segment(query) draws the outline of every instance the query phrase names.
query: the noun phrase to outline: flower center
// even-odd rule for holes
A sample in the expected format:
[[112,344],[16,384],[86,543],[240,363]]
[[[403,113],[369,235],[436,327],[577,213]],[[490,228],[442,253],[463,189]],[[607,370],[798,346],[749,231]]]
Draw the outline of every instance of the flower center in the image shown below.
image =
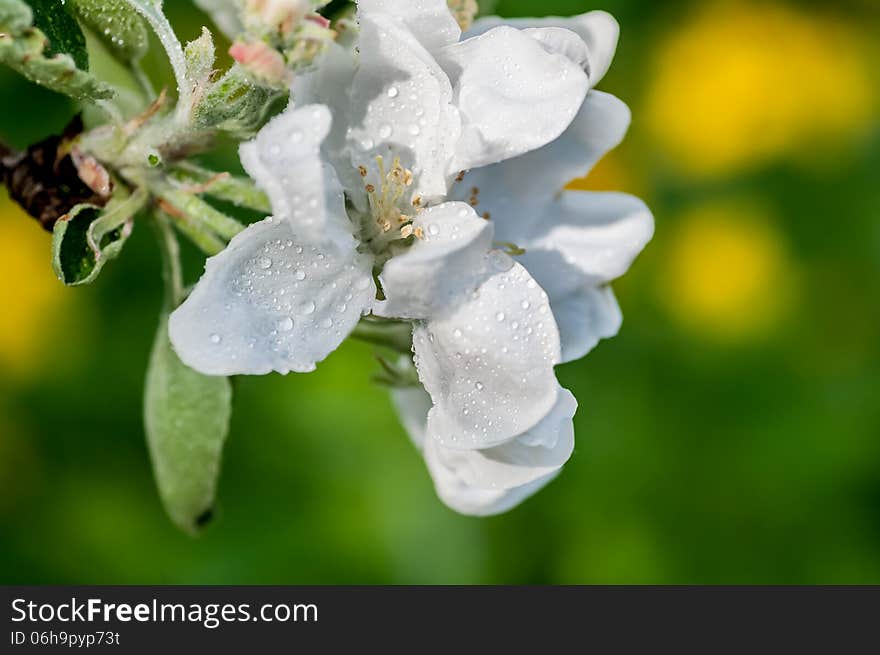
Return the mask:
[[395,157],[389,169],[381,155],[374,159],[378,176],[370,176],[369,168],[362,165],[357,168],[364,181],[369,204],[369,213],[360,218],[366,241],[375,254],[381,254],[394,242],[407,239],[412,236],[423,237],[421,228],[413,226],[413,220],[417,214],[423,210],[421,198],[417,196],[412,199],[410,189],[413,183],[413,172],[401,165],[399,157]]

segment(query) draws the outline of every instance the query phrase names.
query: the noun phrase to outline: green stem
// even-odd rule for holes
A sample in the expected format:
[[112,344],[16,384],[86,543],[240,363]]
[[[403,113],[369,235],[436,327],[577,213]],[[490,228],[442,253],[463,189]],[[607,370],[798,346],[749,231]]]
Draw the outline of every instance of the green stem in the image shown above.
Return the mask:
[[187,217],[194,223],[205,226],[219,236],[228,241],[245,229],[244,225],[216,209],[197,196],[185,191],[160,186],[156,191],[161,198]]
[[156,99],[156,92],[152,82],[138,62],[131,62],[128,68],[131,75],[138,85],[148,104],[149,103]]
[[190,162],[180,162],[170,172],[170,177],[181,184],[192,187],[204,186],[203,194],[231,203],[236,206],[248,208],[267,215],[271,213],[272,209],[267,195],[258,189],[250,179],[217,173],[203,168]]
[[153,223],[156,229],[160,252],[162,256],[163,279],[165,283],[165,298],[166,308],[169,312],[176,308],[183,300],[185,296],[179,244],[168,217],[158,210],[154,215]]
[[187,216],[174,216],[163,210],[163,213],[172,224],[206,255],[214,256],[226,248],[226,243],[213,234],[204,230],[201,226],[197,225]]
[[352,337],[361,341],[388,348],[407,355],[411,354],[412,348],[412,325],[408,323],[387,321],[383,322],[367,319],[362,319],[351,334]]

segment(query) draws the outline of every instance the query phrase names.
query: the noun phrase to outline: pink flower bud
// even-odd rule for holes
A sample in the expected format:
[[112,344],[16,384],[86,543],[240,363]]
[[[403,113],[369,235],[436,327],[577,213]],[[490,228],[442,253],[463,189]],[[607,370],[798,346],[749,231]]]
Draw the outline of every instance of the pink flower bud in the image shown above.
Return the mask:
[[230,56],[237,62],[259,77],[274,82],[284,82],[286,75],[285,63],[281,54],[262,41],[248,42],[237,41],[231,47],[229,51]]

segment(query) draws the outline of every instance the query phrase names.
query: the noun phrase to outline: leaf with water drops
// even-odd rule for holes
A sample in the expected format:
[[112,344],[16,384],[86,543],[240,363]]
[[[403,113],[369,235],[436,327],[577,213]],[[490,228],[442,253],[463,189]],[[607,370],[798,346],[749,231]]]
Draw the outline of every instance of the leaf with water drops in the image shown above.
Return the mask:
[[48,42],[44,52],[45,56],[52,57],[58,54],[67,54],[72,58],[77,68],[84,71],[88,71],[89,67],[88,55],[85,38],[76,20],[71,14],[66,3],[55,0],[26,0],[33,13],[33,26],[40,30],[46,37]]
[[185,366],[176,355],[168,339],[167,316],[162,315],[153,348],[146,379],[144,403],[145,428],[156,481],[164,507],[175,524],[190,534],[197,534],[212,518],[224,444],[227,436],[231,411],[232,390],[229,378],[205,376]]
[[79,67],[71,55],[63,52],[52,54],[49,39],[41,30],[33,26],[34,14],[29,6],[20,0],[0,0],[0,62],[7,65],[33,82],[79,101],[95,102],[113,97],[113,89]]
[[142,58],[148,49],[148,34],[146,26],[140,15],[124,0],[67,0],[79,21],[105,43],[115,55],[124,61],[136,61]]

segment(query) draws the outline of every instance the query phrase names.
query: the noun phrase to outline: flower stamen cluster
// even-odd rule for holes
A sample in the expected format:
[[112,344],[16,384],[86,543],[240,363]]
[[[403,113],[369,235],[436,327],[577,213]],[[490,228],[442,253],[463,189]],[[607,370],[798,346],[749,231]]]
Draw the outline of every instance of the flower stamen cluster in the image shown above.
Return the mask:
[[[423,210],[421,199],[417,196],[408,202],[407,198],[414,181],[413,172],[402,165],[399,157],[395,157],[390,168],[386,169],[385,161],[381,155],[376,155],[375,162],[378,173],[379,188],[372,182],[366,182],[364,188],[366,192],[370,210],[365,228],[368,237],[367,241],[378,255],[390,242],[406,239],[412,236],[424,238],[422,227],[413,226],[413,219]],[[367,179],[370,171],[362,165],[357,168],[361,177]]]

